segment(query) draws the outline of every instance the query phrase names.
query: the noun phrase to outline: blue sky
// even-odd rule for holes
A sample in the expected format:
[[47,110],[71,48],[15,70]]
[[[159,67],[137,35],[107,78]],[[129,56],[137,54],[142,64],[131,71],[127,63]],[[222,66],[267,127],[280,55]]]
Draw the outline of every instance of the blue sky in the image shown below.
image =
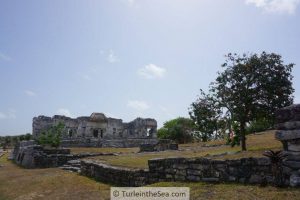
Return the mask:
[[139,116],[156,118],[160,127],[167,120],[179,116],[188,116],[188,107],[196,99],[200,88],[206,90],[210,82],[216,78],[216,72],[221,69],[220,65],[224,62],[224,55],[230,52],[242,53],[247,52],[259,53],[264,51],[282,54],[284,62],[296,64],[293,71],[296,102],[300,103],[300,0],[139,0],[48,0],[42,1],[0,0],[0,135],[31,133],[32,120],[33,116],[63,114],[73,117],[88,116],[93,112],[103,112],[107,115],[129,121]]

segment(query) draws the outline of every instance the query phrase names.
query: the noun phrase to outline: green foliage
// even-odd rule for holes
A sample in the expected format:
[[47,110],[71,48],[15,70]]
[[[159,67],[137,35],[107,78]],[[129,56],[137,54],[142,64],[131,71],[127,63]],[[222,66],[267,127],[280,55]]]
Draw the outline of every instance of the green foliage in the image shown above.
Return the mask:
[[294,64],[284,65],[280,55],[263,52],[259,55],[255,54],[240,56],[236,54],[229,54],[226,56],[227,60],[222,66],[225,70],[218,73],[218,76],[211,86],[210,90],[220,104],[220,106],[226,108],[230,113],[231,119],[239,124],[239,134],[242,144],[242,150],[246,150],[246,140],[245,136],[247,123],[255,121],[264,118],[271,122],[274,122],[274,114],[277,109],[293,104],[293,98],[292,94],[294,90],[292,86],[292,77],[291,72]]
[[246,134],[249,134],[257,132],[261,132],[271,128],[273,124],[272,123],[270,120],[264,118],[262,119],[261,119],[250,122],[250,124],[246,129]]
[[2,136],[2,138],[0,135],[0,146],[4,148],[11,148],[15,145],[20,141],[25,140],[30,140],[32,137],[33,136],[29,133],[28,133],[25,135],[6,136]]
[[65,125],[61,122],[51,127],[47,130],[42,133],[37,139],[38,144],[42,145],[43,146],[49,145],[56,148],[60,146],[61,141],[61,137],[63,133]]
[[211,138],[213,134],[217,134],[219,129],[221,130],[226,124],[222,118],[221,116],[221,112],[219,104],[215,99],[214,96],[208,95],[203,92],[203,90],[200,90],[200,95],[196,101],[192,103],[189,109],[189,114],[191,118],[195,123],[197,126],[197,130],[199,130],[201,134],[199,134],[202,140],[202,141],[206,141]]
[[158,138],[163,139],[169,139],[177,141],[179,143],[186,143],[191,141],[192,139],[191,132],[195,129],[195,125],[193,121],[191,119],[180,117],[177,118],[166,122],[165,122],[163,127],[158,130]]

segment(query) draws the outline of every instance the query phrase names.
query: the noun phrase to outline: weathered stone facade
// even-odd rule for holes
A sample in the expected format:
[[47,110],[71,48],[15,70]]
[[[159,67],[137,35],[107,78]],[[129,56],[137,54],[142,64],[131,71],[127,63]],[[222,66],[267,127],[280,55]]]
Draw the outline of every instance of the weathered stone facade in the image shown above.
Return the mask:
[[275,137],[283,143],[284,154],[287,156],[283,163],[283,166],[285,174],[289,179],[291,186],[300,186],[300,104],[297,104],[281,109],[276,112],[276,117],[277,123],[276,127],[278,131],[276,133]]
[[128,123],[123,123],[122,119],[108,118],[103,113],[92,113],[90,117],[79,117],[75,119],[58,115],[52,117],[40,116],[33,118],[33,136],[36,138],[44,131],[48,129],[48,128],[61,122],[65,125],[65,132],[62,138],[62,146],[79,146],[118,147],[135,147],[145,143],[153,143],[157,142],[157,123],[155,119],[145,118],[147,119],[138,118]]
[[70,149],[63,148],[57,149],[48,149],[36,144],[34,141],[22,141],[16,145],[10,157],[15,163],[25,168],[41,168],[58,167],[63,165],[70,161],[82,158],[94,156],[100,156],[107,155],[111,156],[116,154],[108,153],[88,153],[74,154],[70,154]]

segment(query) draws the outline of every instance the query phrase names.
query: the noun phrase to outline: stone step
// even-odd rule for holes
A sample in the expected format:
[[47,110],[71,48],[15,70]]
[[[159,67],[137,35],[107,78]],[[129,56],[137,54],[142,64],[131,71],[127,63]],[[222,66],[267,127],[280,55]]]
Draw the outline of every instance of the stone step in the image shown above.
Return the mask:
[[80,169],[81,165],[79,164],[66,164],[62,166],[68,166],[79,167]]
[[81,161],[79,160],[70,160],[68,161],[67,162],[67,163],[72,165],[75,164],[79,164],[79,166]]
[[61,166],[63,167],[58,167],[61,169],[74,172],[80,173],[81,169],[79,167],[67,166]]

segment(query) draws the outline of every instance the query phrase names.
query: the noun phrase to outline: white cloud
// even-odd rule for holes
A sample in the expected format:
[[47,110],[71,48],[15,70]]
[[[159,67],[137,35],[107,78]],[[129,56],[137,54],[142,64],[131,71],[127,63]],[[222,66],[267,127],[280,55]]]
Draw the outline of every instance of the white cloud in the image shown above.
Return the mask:
[[166,69],[153,64],[149,64],[145,66],[144,67],[139,69],[138,71],[138,75],[139,75],[144,78],[148,79],[163,78],[165,76],[166,70]]
[[32,96],[30,97],[36,96],[38,95],[34,92],[30,90],[24,90],[24,93],[28,96]]
[[70,111],[68,109],[64,108],[59,108],[61,109],[58,109],[56,113],[59,115],[63,115],[67,117],[72,117],[72,115]]
[[1,60],[4,61],[11,61],[12,60],[11,57],[10,57],[7,55],[1,52],[0,53],[0,62]]
[[149,109],[151,107],[146,103],[148,102],[136,100],[130,100],[129,102],[128,100],[127,106],[136,110],[137,111],[141,112]]
[[115,63],[119,61],[118,57],[116,56],[113,50],[110,50],[107,57],[107,61],[110,63]]
[[16,117],[16,113],[15,115],[16,111],[14,109],[10,109],[8,112],[4,113],[5,112],[0,112],[0,119],[15,119]]
[[267,12],[272,13],[277,13],[282,14],[286,13],[290,14],[294,14],[300,2],[300,0],[245,0],[246,4],[253,4],[257,7],[262,9]]

